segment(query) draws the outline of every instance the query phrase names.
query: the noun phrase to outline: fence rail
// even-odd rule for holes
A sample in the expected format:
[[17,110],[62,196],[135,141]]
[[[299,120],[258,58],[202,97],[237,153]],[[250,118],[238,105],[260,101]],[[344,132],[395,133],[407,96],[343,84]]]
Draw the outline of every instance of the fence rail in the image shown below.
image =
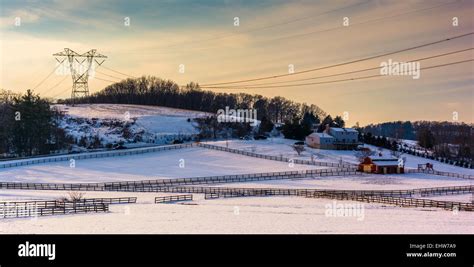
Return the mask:
[[288,162],[292,162],[296,164],[309,165],[320,166],[331,167],[335,167],[350,168],[354,170],[357,170],[357,165],[348,163],[337,163],[318,161],[313,161],[298,159],[294,159],[286,157],[280,156],[275,156],[262,154],[251,152],[220,146],[202,143],[197,143],[198,146],[205,148],[233,153],[247,156],[259,158],[276,161]]
[[[371,203],[369,202],[388,204],[405,207],[417,207],[440,208],[451,210],[474,211],[474,204],[470,203],[447,201],[432,200],[428,199],[409,198],[386,196],[373,196],[361,195],[339,194],[328,196],[325,197],[342,200],[349,200],[365,202]],[[321,197],[319,196],[312,196],[308,195],[305,197]]]
[[[223,197],[225,198],[232,197],[265,196],[272,196],[276,195],[283,196],[300,196],[310,198],[326,198],[344,200],[348,200],[389,204],[406,207],[428,207],[448,209],[451,210],[474,211],[474,204],[470,203],[424,199],[386,195],[386,192],[371,191],[353,191],[349,190],[343,191],[337,190],[318,190],[296,189],[279,189],[239,188],[235,189],[231,188],[225,188],[209,190],[210,188],[207,190],[202,190],[205,194],[205,199],[213,199]],[[472,193],[472,185],[470,189]]]
[[134,181],[99,183],[79,183],[75,184],[59,183],[32,183],[10,182],[0,182],[0,189],[36,190],[58,190],[81,191],[143,191],[140,189],[168,186],[193,185],[206,184],[229,183],[268,180],[293,179],[332,176],[344,176],[361,174],[346,168],[339,168],[337,169],[323,169],[296,171],[259,173],[245,174],[213,176],[184,178],[148,180]]
[[57,156],[51,156],[40,158],[36,158],[17,160],[13,162],[0,162],[0,168],[6,168],[22,166],[45,163],[54,162],[68,161],[72,159],[76,160],[85,159],[98,158],[111,157],[142,154],[153,152],[186,148],[192,147],[195,145],[192,143],[185,144],[169,145],[161,146],[157,146],[141,148],[135,148],[124,150],[118,150],[103,152],[90,152],[86,154],[78,154],[70,155],[72,154]]
[[0,206],[0,218],[11,218],[34,217],[41,216],[62,215],[83,213],[98,212],[105,212],[109,211],[109,205],[104,203],[97,203],[95,204],[90,204],[86,205],[82,204],[75,205],[57,206],[31,207],[33,206],[10,206],[12,207],[4,206]]
[[[0,202],[0,218],[27,217],[61,214],[65,214],[73,212],[74,213],[78,213],[91,211],[91,209],[96,209],[97,211],[103,211],[100,205],[105,204],[108,212],[108,205],[113,204],[136,203],[137,197],[122,197],[120,198],[88,198],[75,201],[54,200],[36,201],[26,201],[4,202]],[[87,208],[97,206],[99,208]]]
[[405,172],[408,173],[423,173],[436,175],[443,176],[459,178],[466,179],[474,179],[474,175],[462,174],[449,172],[445,172],[432,170],[412,169],[405,169]]
[[156,187],[141,188],[136,191],[143,192],[156,192],[179,193],[215,194],[224,195],[224,194],[249,196],[256,195],[286,195],[303,196],[309,194],[317,194],[321,196],[337,194],[362,195],[365,196],[385,196],[408,197],[420,195],[424,197],[428,196],[437,195],[470,194],[474,192],[474,186],[467,186],[438,187],[428,188],[424,188],[404,190],[338,190],[316,189],[296,189],[274,188],[245,188],[223,187],[189,186],[178,186]]
[[189,195],[177,195],[160,197],[156,197],[155,200],[155,204],[162,203],[171,203],[185,201],[192,201],[193,199],[193,195],[191,194],[187,194]]

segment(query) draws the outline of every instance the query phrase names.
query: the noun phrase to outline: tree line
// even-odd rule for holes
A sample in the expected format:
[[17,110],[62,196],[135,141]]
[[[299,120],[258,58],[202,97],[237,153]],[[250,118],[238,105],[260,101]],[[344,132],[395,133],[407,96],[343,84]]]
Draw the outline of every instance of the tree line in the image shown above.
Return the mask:
[[[430,151],[433,158],[440,158],[444,161],[468,162],[472,164],[474,160],[474,126],[460,122],[455,122],[417,121],[413,122],[407,121],[398,121],[396,122],[389,122],[378,124],[371,124],[364,127],[360,127],[358,130],[366,136],[371,136],[365,141],[371,142],[375,142],[374,136],[383,137],[390,137],[396,140],[400,139],[417,140],[419,146]],[[414,154],[419,153],[413,149],[404,148],[405,152]]]
[[3,98],[0,98],[0,155],[4,157],[33,156],[31,155],[47,154],[53,150],[58,150],[67,146],[71,141],[66,135],[65,131],[59,127],[59,123],[61,114],[50,107],[50,103],[46,100],[41,98],[29,89],[24,95],[14,95],[2,94]]
[[[323,117],[327,114],[316,105],[303,103],[298,103],[279,96],[270,98],[255,94],[237,93],[219,93],[211,91],[202,90],[197,83],[192,82],[183,87],[170,80],[166,80],[151,76],[144,76],[137,78],[130,78],[110,85],[102,90],[87,97],[77,99],[75,103],[100,103],[123,104],[151,105],[201,111],[205,112],[216,113],[219,109],[223,109],[227,106],[234,109],[257,109],[257,120],[267,119],[274,123],[283,123],[297,117],[302,118],[305,113],[311,113],[319,117]],[[60,103],[71,103],[70,99],[60,100]]]

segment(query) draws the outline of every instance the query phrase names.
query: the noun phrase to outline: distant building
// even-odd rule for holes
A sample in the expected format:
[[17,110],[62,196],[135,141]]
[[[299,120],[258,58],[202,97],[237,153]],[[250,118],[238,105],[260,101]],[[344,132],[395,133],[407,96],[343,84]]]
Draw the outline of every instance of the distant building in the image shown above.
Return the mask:
[[350,128],[340,128],[330,127],[327,125],[323,133],[317,133],[315,132],[306,137],[306,142],[308,146],[315,148],[324,149],[328,149],[347,150],[356,149],[359,144],[358,139],[358,131],[354,129]]
[[389,157],[379,154],[375,156],[370,156],[365,158],[362,163],[360,163],[358,167],[360,171],[368,173],[386,174],[397,173],[404,173],[404,167],[400,166],[397,158]]
[[335,138],[330,135],[326,133],[318,133],[314,132],[306,137],[306,141],[305,139],[307,145],[313,148],[322,149],[335,149],[334,145],[335,139]]

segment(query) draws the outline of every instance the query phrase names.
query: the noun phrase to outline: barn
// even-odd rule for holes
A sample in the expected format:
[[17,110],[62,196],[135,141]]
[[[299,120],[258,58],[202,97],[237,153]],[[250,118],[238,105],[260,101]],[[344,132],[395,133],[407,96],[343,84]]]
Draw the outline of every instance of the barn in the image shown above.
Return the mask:
[[380,155],[366,157],[359,165],[359,171],[363,172],[372,173],[383,174],[400,173],[404,173],[404,167],[400,166],[397,158],[390,157],[386,157],[379,154]]

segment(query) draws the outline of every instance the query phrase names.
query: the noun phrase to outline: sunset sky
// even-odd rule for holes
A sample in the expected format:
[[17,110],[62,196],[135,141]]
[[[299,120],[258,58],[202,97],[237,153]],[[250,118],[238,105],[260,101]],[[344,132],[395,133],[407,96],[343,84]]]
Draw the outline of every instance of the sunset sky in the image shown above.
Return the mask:
[[[384,61],[407,61],[474,47],[474,34],[469,36],[389,56],[319,71],[297,74],[301,71],[355,60],[440,40],[474,31],[474,0],[391,1],[367,0],[341,1],[218,0],[96,1],[75,0],[71,1],[24,1],[0,0],[0,88],[21,92],[34,87],[55,68],[55,60],[52,54],[68,48],[80,53],[93,49],[107,56],[104,66],[132,76],[150,75],[173,80],[182,86],[191,81],[206,84],[249,79],[288,73],[288,65],[294,65],[296,74],[282,78],[242,83],[251,85],[295,80],[335,74],[379,66]],[[395,120],[453,120],[453,112],[458,112],[460,121],[474,123],[474,61],[455,65],[421,71],[421,77],[415,80],[410,76],[387,76],[378,78],[293,87],[241,89],[211,89],[222,92],[240,92],[255,93],[271,97],[279,95],[300,102],[317,105],[332,115],[349,114],[348,126],[358,122],[362,125]],[[70,96],[71,80],[59,75],[52,75],[34,91],[46,97],[66,97]],[[422,61],[421,68],[474,58],[474,50]],[[99,68],[98,70],[109,75],[97,74],[101,78],[109,81],[94,79],[90,80],[90,92],[97,92],[123,75]],[[359,73],[294,83],[327,81],[372,75],[378,70]],[[185,73],[179,73],[179,64],[185,64]],[[349,18],[349,26],[343,26],[343,17]],[[453,26],[453,16],[458,18],[459,26]],[[21,18],[21,25],[15,26],[15,18]],[[240,26],[234,26],[235,17],[239,18]],[[130,18],[130,26],[125,25],[125,17]]]

